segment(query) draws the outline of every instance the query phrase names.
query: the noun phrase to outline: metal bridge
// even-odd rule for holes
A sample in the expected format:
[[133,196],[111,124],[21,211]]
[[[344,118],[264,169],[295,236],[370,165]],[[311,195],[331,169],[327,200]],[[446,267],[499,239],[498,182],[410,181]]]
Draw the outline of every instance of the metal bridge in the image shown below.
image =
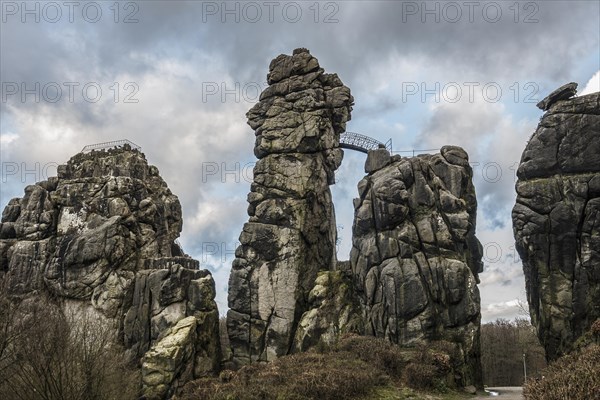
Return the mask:
[[128,140],[124,139],[124,140],[113,141],[94,144],[88,145],[84,147],[81,151],[81,153],[87,153],[92,151],[116,147],[123,147],[127,144],[132,149],[136,150],[141,151],[141,147],[138,145]]
[[385,148],[392,154],[396,154],[408,157],[413,157],[422,154],[431,154],[439,151],[439,149],[424,149],[402,150],[392,150],[392,139],[390,138],[387,142],[383,143],[368,136],[353,132],[345,132],[340,135],[340,147],[366,153],[370,150],[373,150],[379,148]]
[[385,143],[380,142],[368,136],[353,132],[345,132],[340,135],[340,147],[343,148],[354,150],[365,153],[368,153],[369,150],[373,150],[379,148],[386,148],[392,154],[392,140],[391,138]]

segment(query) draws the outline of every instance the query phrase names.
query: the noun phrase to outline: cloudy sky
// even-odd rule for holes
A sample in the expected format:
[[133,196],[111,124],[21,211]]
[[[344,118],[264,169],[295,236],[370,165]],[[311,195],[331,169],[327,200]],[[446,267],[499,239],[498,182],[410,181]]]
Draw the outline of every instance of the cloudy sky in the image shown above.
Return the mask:
[[[299,47],[309,48],[327,72],[336,72],[351,89],[356,103],[348,129],[385,141],[392,138],[394,150],[411,155],[413,150],[434,151],[447,143],[462,146],[470,155],[479,204],[477,234],[485,248],[485,272],[481,274],[482,312],[484,321],[518,316],[518,300],[525,300],[523,275],[512,237],[510,214],[514,201],[515,169],[525,145],[543,113],[534,104],[560,85],[578,81],[580,93],[600,91],[600,6],[598,1],[433,1],[264,1],[251,2],[169,1],[27,2],[1,1],[0,70],[2,86],[0,137],[2,174],[0,182],[0,208],[4,208],[10,198],[22,195],[24,186],[55,174],[56,168],[88,144],[126,138],[140,145],[151,164],[155,164],[183,206],[184,228],[180,239],[185,250],[213,272],[217,284],[219,308],[225,312],[228,274],[238,236],[246,219],[246,199],[252,175],[254,135],[245,120],[245,113],[257,100],[259,91],[264,89],[270,59]],[[340,240],[338,259],[347,259],[351,243],[352,199],[357,195],[356,184],[363,175],[364,154],[347,151],[333,190]]]

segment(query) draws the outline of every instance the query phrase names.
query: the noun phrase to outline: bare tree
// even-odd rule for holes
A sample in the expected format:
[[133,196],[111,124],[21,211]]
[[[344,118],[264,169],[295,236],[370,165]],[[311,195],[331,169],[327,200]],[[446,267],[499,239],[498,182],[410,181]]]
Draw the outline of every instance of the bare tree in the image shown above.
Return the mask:
[[482,325],[481,334],[482,362],[484,383],[491,386],[519,386],[523,384],[524,376],[523,361],[523,354],[527,365],[528,376],[536,376],[546,365],[544,353],[536,335],[535,330],[528,319],[518,318],[513,321],[499,319],[494,322]]
[[22,400],[93,400],[136,399],[139,386],[139,376],[137,371],[126,363],[123,349],[115,343],[113,330],[110,325],[86,312],[72,313],[66,316],[62,310],[47,297],[14,302],[4,297],[0,302],[4,306],[0,318],[0,398]]

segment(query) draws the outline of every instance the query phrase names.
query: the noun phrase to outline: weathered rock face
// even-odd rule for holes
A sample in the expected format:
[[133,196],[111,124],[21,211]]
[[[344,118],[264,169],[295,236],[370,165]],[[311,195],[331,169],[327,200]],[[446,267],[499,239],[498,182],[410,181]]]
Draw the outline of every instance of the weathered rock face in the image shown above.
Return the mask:
[[188,317],[181,320],[173,327],[163,332],[162,338],[145,354],[142,366],[142,380],[144,384],[143,396],[149,400],[160,400],[176,392],[177,381],[185,382],[193,379],[193,356],[195,352],[197,321],[195,317]]
[[[293,347],[295,351],[305,351],[315,346],[324,345],[328,346],[333,345],[341,334],[350,333],[364,334],[363,314],[360,302],[353,287],[350,271],[345,268],[340,268],[335,271],[325,271],[319,272],[314,286],[309,294],[309,310],[302,315],[296,333]],[[338,265],[343,264],[349,266],[349,261],[338,262]]]
[[[144,260],[171,256],[182,225],[181,210],[177,197],[171,194],[155,167],[149,166],[141,154],[133,151],[116,150],[103,154],[78,154],[65,165],[59,167],[58,176],[25,188],[25,197],[11,200],[3,213],[1,238],[5,244],[3,255],[8,262],[3,264],[12,293],[16,294],[44,288],[59,296],[76,299],[90,299],[97,288],[115,271],[134,271],[142,269]],[[29,263],[24,262],[27,258],[35,260]],[[26,281],[25,276],[33,278]]]
[[545,98],[535,105],[543,111],[549,110],[550,106],[558,101],[570,99],[572,97],[577,93],[577,88],[578,84],[574,82],[571,82],[560,87],[551,93]]
[[526,283],[527,294],[531,316],[549,360],[554,360],[571,349],[574,343],[600,315],[600,92],[571,99],[559,98],[549,102],[548,110],[541,120],[523,153],[518,171],[517,200],[512,215],[516,246],[522,260]]
[[198,270],[198,262],[185,255],[175,240],[182,229],[181,206],[176,196],[172,194],[154,166],[149,166],[143,154],[128,147],[109,150],[76,155],[58,169],[58,177],[26,187],[24,198],[11,200],[3,212],[0,227],[0,255],[2,280],[9,295],[25,297],[49,292],[60,304],[103,316],[134,359],[138,361],[163,332],[185,317],[192,316],[197,320],[195,349],[193,353],[195,377],[217,369],[220,358],[218,343],[218,313],[215,301],[214,283],[209,272]]
[[421,341],[446,340],[454,343],[465,361],[456,384],[463,386],[480,383],[479,344],[480,316],[480,301],[478,287],[478,273],[482,271],[481,246],[475,236],[476,200],[467,154],[459,147],[445,146],[440,154],[403,158],[381,154],[381,149],[370,152],[365,168],[370,173],[358,183],[359,198],[355,200],[355,214],[351,260],[355,289],[364,309],[364,334],[381,337],[402,345],[410,345]]
[[150,270],[142,270],[137,273],[134,280],[132,302],[124,317],[123,324],[124,344],[129,348],[139,357],[143,356],[151,344],[157,340],[161,334],[180,320],[192,315],[198,321],[195,357],[195,377],[202,376],[217,370],[220,362],[219,355],[218,323],[219,315],[214,301],[215,295],[215,286],[211,274],[206,270],[197,270],[186,269],[179,265],[175,265],[166,269]]
[[250,219],[240,236],[241,245],[236,252],[229,283],[229,310],[227,323],[234,360],[238,365],[258,360],[268,360],[291,352],[300,317],[308,309],[309,295],[319,271],[332,270],[335,262],[336,225],[329,185],[334,182],[334,172],[340,164],[343,153],[338,147],[340,135],[349,119],[353,99],[349,91],[335,74],[325,74],[317,60],[306,49],[297,49],[292,56],[280,55],[270,63],[268,78],[269,87],[260,95],[260,100],[248,113],[248,123],[256,132],[255,154],[259,159],[254,169],[254,178],[248,198]]

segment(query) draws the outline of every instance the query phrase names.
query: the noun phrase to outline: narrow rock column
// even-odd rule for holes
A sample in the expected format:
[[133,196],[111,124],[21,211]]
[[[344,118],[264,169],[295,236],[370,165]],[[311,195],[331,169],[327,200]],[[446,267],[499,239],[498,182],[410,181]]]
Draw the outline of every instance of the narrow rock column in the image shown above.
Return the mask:
[[334,182],[334,173],[342,161],[343,152],[339,147],[339,134],[345,130],[345,123],[349,120],[353,98],[336,74],[325,74],[318,62],[306,49],[296,49],[292,56],[280,55],[270,63],[268,78],[269,87],[262,92],[259,102],[247,113],[249,125],[255,130],[256,138],[254,152],[259,160],[254,169],[254,178],[248,198],[250,220],[244,225],[229,281],[229,309],[227,323],[234,361],[238,365],[258,361],[267,361],[290,352],[299,319],[308,306],[308,295],[319,271],[333,269],[335,261],[336,224],[329,185]]

